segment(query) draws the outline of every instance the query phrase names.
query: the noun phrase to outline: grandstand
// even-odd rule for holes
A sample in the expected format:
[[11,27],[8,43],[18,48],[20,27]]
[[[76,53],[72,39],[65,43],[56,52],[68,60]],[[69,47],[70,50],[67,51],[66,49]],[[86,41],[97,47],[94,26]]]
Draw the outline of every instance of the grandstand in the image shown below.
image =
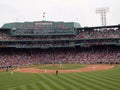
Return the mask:
[[50,64],[57,63],[85,63],[89,64],[90,63],[94,64],[101,63],[107,63],[112,64],[110,63],[119,64],[120,62],[120,26],[118,25],[109,26],[91,27],[81,27],[79,23],[71,22],[63,22],[43,21],[36,21],[38,22],[11,23],[5,24],[1,27],[0,32],[0,51],[1,49],[0,56],[0,67],[4,67],[9,66],[13,67],[20,66],[36,64],[43,64],[52,63]]

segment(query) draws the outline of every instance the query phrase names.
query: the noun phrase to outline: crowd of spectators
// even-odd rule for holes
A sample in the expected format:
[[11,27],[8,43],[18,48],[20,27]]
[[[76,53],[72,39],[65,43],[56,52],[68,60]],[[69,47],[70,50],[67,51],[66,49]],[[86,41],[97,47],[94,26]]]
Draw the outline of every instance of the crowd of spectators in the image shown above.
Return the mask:
[[1,31],[3,32],[0,31],[0,40],[55,40],[68,39],[72,39],[76,36],[74,35],[57,35],[49,36],[45,35],[47,36],[43,35],[42,37],[42,35],[38,36],[34,35],[36,36],[32,35],[34,36],[11,36],[7,33],[9,32],[5,32]]
[[90,38],[88,39],[92,38],[90,39],[95,38],[99,38],[97,39],[102,38],[120,38],[120,29],[107,29],[109,30],[105,29],[103,30],[91,30],[93,31],[89,30],[91,31],[88,30],[84,31],[80,31],[78,35],[74,36],[76,35],[63,35],[49,36],[23,36],[25,37],[21,36],[11,36],[6,32],[2,31],[2,33],[0,30],[0,40],[54,40],[69,39],[86,39]]
[[105,29],[103,30],[96,30],[88,31],[90,30],[85,31],[81,31],[76,37],[77,38],[86,38],[84,39],[91,38],[120,38],[120,29],[107,29],[109,30]]
[[[97,49],[92,47],[83,48],[79,48],[61,49],[44,49],[46,50],[36,49],[0,49],[0,67],[10,65],[14,67],[18,66],[27,65],[37,64],[42,63],[40,64],[51,63],[51,64],[58,63],[120,63],[120,47],[118,47],[116,46],[115,48],[111,47],[108,46],[108,47],[101,48],[102,46],[98,48]],[[109,29],[107,30],[100,30],[86,31],[82,31],[76,36],[46,36],[36,37],[38,36],[30,37],[13,37],[8,34],[5,32],[4,31],[0,32],[0,40],[51,40],[70,39],[76,39],[101,38],[120,38],[120,29]],[[56,42],[52,41],[48,43],[44,42],[37,43],[39,42],[27,43],[17,43],[19,42],[12,44],[15,45],[25,47],[30,46],[34,46],[38,47],[39,46],[43,47],[56,46],[65,46],[72,45],[73,42],[66,41],[62,42]],[[104,40],[100,41],[83,41],[85,40],[81,41],[75,42],[75,44],[80,44],[80,43],[84,44],[85,43],[92,44],[95,42],[96,44],[103,43],[101,44],[108,43],[116,43],[115,40],[106,40],[104,43]],[[11,44],[7,43],[3,45],[9,45]]]
[[19,49],[13,49],[7,50],[9,49],[3,50],[5,49],[0,49],[1,53],[0,51],[0,67],[9,65],[17,67],[16,66],[28,65],[37,64],[41,64],[52,63],[50,64],[59,63],[120,63],[120,49],[119,47],[117,48],[112,49],[108,47],[104,48],[76,48],[64,49],[66,48],[62,49],[47,49],[43,50],[39,49],[25,49],[27,50]]

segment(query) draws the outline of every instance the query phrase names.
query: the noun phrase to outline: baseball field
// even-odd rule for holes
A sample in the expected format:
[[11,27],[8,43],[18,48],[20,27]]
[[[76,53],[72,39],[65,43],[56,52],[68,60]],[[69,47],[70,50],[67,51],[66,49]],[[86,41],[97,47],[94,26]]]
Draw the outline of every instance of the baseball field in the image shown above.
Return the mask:
[[[0,90],[120,90],[120,65],[90,65],[72,64],[63,64],[61,65],[33,65],[35,66],[24,67],[10,71],[6,72],[4,71],[0,72]],[[59,72],[58,75],[56,75],[56,70],[60,71]]]

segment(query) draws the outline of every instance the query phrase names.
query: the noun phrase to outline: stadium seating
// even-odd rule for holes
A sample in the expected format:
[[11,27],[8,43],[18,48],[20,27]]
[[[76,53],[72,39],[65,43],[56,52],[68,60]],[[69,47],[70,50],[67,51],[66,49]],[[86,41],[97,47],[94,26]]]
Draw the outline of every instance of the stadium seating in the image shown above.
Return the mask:
[[107,29],[109,30],[104,29],[106,30],[101,30],[87,31],[83,31],[79,33],[76,37],[77,38],[84,38],[82,39],[87,38],[120,38],[120,29]]
[[[90,31],[88,30],[79,32],[76,36],[74,35],[65,35],[59,36],[61,35],[51,36],[41,36],[25,37],[19,36],[21,37],[16,37],[8,35],[5,31],[0,31],[0,39],[1,41],[14,40],[51,40],[51,42],[51,43],[31,43],[33,44],[25,43],[16,43],[16,45],[21,45],[22,47],[31,46],[42,46],[40,47],[46,46],[44,47],[51,46],[57,46],[62,45],[66,46],[72,44],[72,42],[66,42],[62,43],[60,42],[58,43],[52,42],[52,40],[56,40],[73,39],[75,40],[80,39],[95,39],[93,38],[99,39],[103,38],[105,39],[112,38],[112,39],[105,41],[104,40],[100,41],[96,41],[94,42],[97,43],[90,47],[89,46],[85,48],[85,45],[82,49],[82,47],[76,48],[76,47],[65,49],[67,48],[57,49],[47,49],[43,50],[39,49],[11,49],[13,48],[0,49],[0,67],[10,65],[14,67],[19,66],[25,65],[29,65],[43,63],[65,63],[120,63],[120,47],[116,46],[113,46],[115,47],[109,45],[107,46],[97,46],[100,47],[96,49],[94,46],[95,45],[99,42],[103,43],[100,45],[104,45],[106,43],[112,43],[116,40],[111,40],[114,38],[120,38],[120,29],[104,29],[102,30],[94,30]],[[82,41],[80,41],[84,44],[85,43],[90,43],[95,41]],[[9,45],[9,43],[6,43],[6,45]]]
[[48,63],[54,64],[55,63],[120,63],[120,49],[116,48],[108,47],[103,48],[103,49],[98,47],[97,49],[95,48],[78,48],[62,49],[56,49],[58,50],[54,49],[55,50],[49,49],[45,50],[37,49],[29,49],[31,50],[27,49],[25,50],[17,49],[19,50],[15,49],[5,50],[1,49],[0,56],[0,66],[12,65],[14,67],[20,65],[20,66],[25,65],[39,64],[39,63],[43,64]]

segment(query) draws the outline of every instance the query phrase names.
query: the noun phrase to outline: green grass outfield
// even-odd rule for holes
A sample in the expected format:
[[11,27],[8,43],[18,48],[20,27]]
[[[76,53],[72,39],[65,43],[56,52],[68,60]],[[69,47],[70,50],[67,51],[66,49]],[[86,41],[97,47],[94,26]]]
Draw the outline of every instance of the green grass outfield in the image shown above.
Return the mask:
[[119,65],[114,68],[109,70],[100,71],[76,73],[64,73],[60,74],[57,76],[54,74],[38,74],[22,73],[14,72],[12,75],[11,72],[0,72],[0,90],[120,90],[120,65]]

